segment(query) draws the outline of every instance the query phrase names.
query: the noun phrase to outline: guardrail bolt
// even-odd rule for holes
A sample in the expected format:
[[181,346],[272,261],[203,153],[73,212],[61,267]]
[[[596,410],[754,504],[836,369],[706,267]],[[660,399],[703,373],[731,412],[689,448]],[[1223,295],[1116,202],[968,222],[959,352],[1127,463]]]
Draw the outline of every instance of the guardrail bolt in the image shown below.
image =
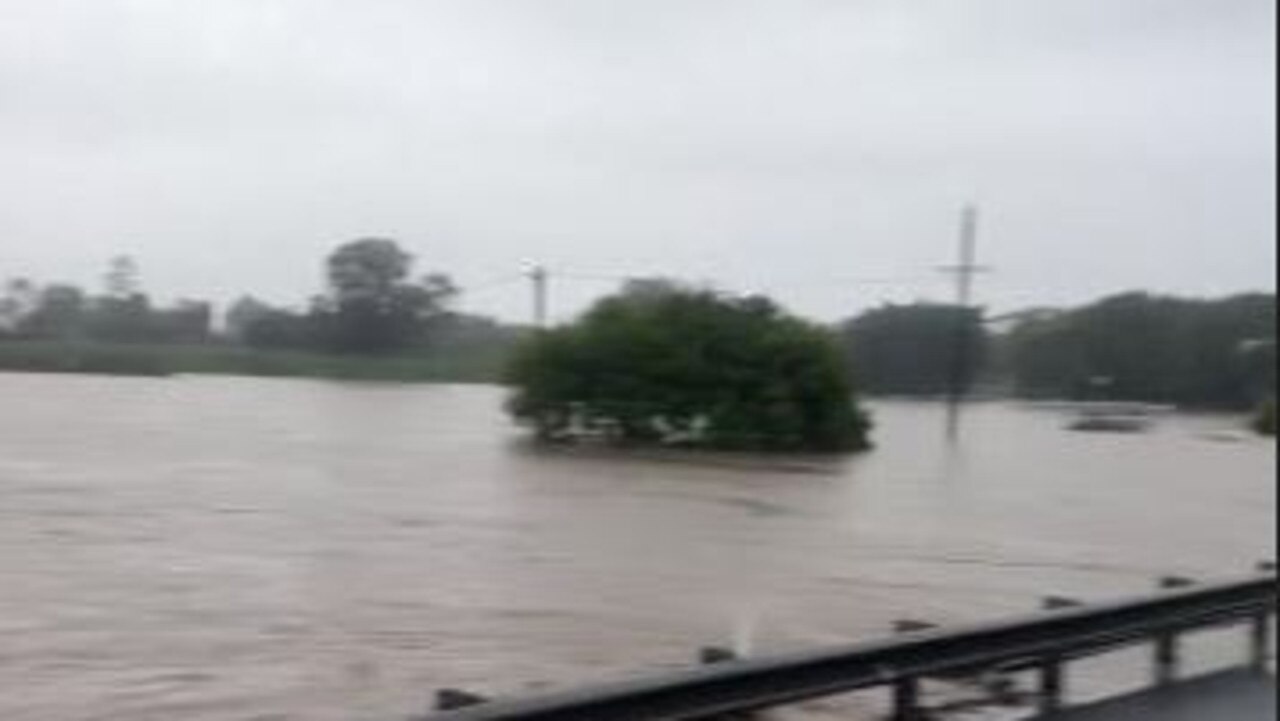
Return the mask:
[[458,709],[485,703],[487,699],[476,694],[457,689],[448,688],[437,690],[435,698],[435,709],[441,711]]
[[1042,601],[1042,608],[1046,610],[1058,610],[1079,607],[1084,605],[1082,601],[1073,598],[1058,596],[1047,596]]
[[1165,576],[1161,578],[1159,584],[1162,589],[1170,590],[1174,589],[1187,588],[1195,585],[1196,581],[1191,578],[1182,576],[1173,575],[1169,576]]
[[1256,570],[1263,573],[1275,573],[1277,570],[1277,562],[1273,560],[1268,560],[1257,563]]

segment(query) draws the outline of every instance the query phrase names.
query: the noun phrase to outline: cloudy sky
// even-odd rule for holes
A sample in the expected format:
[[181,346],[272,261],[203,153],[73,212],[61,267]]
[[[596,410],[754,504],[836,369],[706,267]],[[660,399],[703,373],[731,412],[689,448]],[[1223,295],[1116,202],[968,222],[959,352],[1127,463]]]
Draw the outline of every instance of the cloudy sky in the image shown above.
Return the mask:
[[301,300],[318,288],[321,258],[335,243],[369,234],[396,238],[418,255],[423,270],[442,268],[476,290],[462,300],[466,308],[526,319],[528,288],[507,280],[535,261],[553,270],[553,308],[562,318],[608,287],[611,275],[658,274],[713,281],[727,289],[769,291],[798,311],[830,319],[885,300],[944,297],[948,286],[934,267],[951,260],[959,208],[971,200],[982,208],[982,256],[995,270],[981,281],[979,298],[994,308],[1073,302],[1131,286],[1203,295],[1275,286],[1275,0],[269,0],[0,0],[0,274],[95,284],[111,254],[132,253],[154,295],[229,298],[244,290],[280,302]]

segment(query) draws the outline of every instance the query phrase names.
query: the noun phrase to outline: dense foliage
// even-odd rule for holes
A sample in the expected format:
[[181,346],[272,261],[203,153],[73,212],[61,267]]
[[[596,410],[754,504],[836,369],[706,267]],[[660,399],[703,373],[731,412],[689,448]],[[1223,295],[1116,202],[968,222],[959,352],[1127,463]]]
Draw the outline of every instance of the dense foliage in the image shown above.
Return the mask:
[[533,335],[516,353],[509,377],[516,390],[509,408],[518,419],[532,425],[543,439],[562,439],[582,435],[599,435],[616,441],[678,444],[733,449],[838,451],[865,448],[869,423],[856,402],[848,373],[838,348],[826,331],[785,314],[769,300],[757,297],[733,298],[652,281],[631,284],[621,293],[599,302],[576,323]]
[[91,341],[116,342],[190,343],[207,340],[211,334],[212,306],[206,302],[185,300],[168,307],[156,307],[139,287],[137,267],[131,259],[121,256],[112,260],[104,277],[104,293],[91,295],[74,285],[54,283],[43,286],[22,278],[7,280],[0,298],[0,335],[23,339],[54,340],[69,342]]
[[916,395],[937,395],[948,391],[954,386],[965,388],[969,386],[985,360],[988,339],[978,310],[943,304],[918,303],[909,305],[888,305],[868,311],[843,325],[842,338],[861,388],[869,393]]
[[390,239],[366,238],[340,245],[326,260],[326,292],[314,298],[305,313],[272,307],[249,296],[237,301],[228,312],[228,325],[233,335],[254,347],[366,354],[390,354],[424,346],[432,334],[451,317],[445,304],[457,291],[449,277],[436,273],[412,280],[413,258]]
[[1213,301],[1183,299],[1132,293],[1111,297],[1074,311],[1045,315],[1016,327],[1008,341],[1010,363],[1020,395],[1078,398],[1101,397],[1183,404],[1249,408],[1275,389],[1275,296],[1251,293]]
[[438,273],[412,279],[413,258],[390,239],[363,239],[340,245],[325,261],[325,289],[302,310],[274,306],[247,296],[232,304],[225,316],[225,329],[216,328],[212,303],[186,300],[158,308],[143,290],[138,265],[125,255],[112,259],[103,276],[102,291],[95,296],[72,284],[42,284],[17,277],[0,289],[0,369],[59,372],[132,373],[153,374],[203,372],[407,379],[496,380],[522,330],[485,318],[450,311],[447,301],[457,292],[449,278]]

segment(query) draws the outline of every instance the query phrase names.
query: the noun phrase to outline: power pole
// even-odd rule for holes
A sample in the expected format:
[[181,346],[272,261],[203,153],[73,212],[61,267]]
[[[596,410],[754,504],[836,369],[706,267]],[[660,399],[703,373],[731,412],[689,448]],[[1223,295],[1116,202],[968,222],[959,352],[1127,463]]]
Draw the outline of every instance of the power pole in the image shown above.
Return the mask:
[[976,251],[978,220],[978,209],[972,205],[968,205],[962,211],[958,264],[952,268],[957,280],[957,305],[967,309],[971,303],[975,275],[986,269],[976,264]]
[[947,436],[953,441],[958,439],[962,405],[972,370],[972,360],[970,352],[972,348],[971,330],[967,311],[971,310],[974,281],[976,275],[988,269],[976,263],[977,252],[978,210],[974,205],[966,205],[962,211],[957,264],[943,267],[942,271],[954,275],[956,283],[956,323],[951,362],[947,408]]
[[538,265],[531,269],[528,274],[532,284],[533,300],[533,317],[535,328],[547,328],[548,293],[548,282],[549,274],[545,267]]

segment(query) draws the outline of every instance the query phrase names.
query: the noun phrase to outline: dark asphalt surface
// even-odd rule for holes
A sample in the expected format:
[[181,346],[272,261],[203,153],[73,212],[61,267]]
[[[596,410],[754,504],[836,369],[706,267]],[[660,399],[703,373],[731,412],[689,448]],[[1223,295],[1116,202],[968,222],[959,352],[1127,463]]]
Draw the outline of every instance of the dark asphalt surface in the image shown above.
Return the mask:
[[1049,716],[1039,717],[1040,721],[1277,721],[1277,685],[1274,677],[1251,672],[1232,671],[1185,682],[1167,689],[1150,690]]

